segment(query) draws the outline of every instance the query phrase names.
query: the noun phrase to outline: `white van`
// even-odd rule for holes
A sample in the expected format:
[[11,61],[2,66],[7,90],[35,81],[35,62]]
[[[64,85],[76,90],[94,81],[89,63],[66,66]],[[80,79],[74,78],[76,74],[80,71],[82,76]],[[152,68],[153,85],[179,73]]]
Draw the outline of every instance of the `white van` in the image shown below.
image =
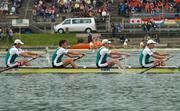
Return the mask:
[[96,26],[95,19],[93,18],[67,18],[69,19],[65,19],[63,22],[59,24],[54,26],[55,33],[56,32],[63,33],[68,30],[70,32],[85,32],[89,33],[93,31],[96,31]]

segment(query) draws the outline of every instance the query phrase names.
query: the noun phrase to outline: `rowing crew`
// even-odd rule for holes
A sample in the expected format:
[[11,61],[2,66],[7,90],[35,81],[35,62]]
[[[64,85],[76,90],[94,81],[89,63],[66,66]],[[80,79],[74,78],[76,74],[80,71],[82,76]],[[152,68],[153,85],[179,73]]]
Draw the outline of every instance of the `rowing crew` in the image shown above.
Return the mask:
[[[111,51],[110,49],[112,45],[111,41],[107,40],[109,39],[106,39],[102,40],[102,47],[99,48],[97,53],[96,56],[96,64],[97,68],[109,68],[115,65],[122,69],[123,67],[120,62],[119,59],[120,57],[121,59],[122,55],[129,56],[130,54],[117,51]],[[85,56],[85,54],[78,52],[68,50],[67,47],[68,44],[66,40],[60,40],[59,42],[59,46],[54,52],[52,56],[52,64],[53,68],[64,68],[68,65],[70,64],[73,68],[77,68],[77,66],[74,61]],[[17,67],[25,65],[26,66],[31,66],[27,59],[26,61],[25,59],[16,61],[16,58],[19,56],[36,58],[41,56],[40,54],[22,50],[21,47],[24,43],[21,40],[17,39],[16,39],[12,48],[9,49],[7,54],[6,55],[6,63],[7,67]],[[141,51],[140,58],[140,65],[143,67],[150,67],[154,66],[165,65],[164,60],[167,58],[168,54],[162,54],[153,50],[153,49],[155,46],[156,42],[152,40],[148,40],[147,42],[147,46]],[[154,61],[150,61],[150,57],[156,58],[155,59]],[[68,56],[65,59],[64,55]],[[107,58],[110,57],[110,59]]]

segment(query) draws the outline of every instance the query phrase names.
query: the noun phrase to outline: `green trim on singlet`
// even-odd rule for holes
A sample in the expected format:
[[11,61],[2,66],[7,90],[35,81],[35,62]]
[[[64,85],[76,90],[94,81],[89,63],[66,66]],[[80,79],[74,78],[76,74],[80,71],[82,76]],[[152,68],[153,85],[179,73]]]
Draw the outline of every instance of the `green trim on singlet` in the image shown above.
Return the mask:
[[[54,61],[57,56],[57,51],[61,48],[57,48],[55,52],[53,53],[52,58],[52,62],[54,62]],[[64,53],[60,55],[57,61],[58,63],[61,62],[64,55]]]
[[[11,48],[8,50],[8,53],[6,54],[6,57],[5,57],[5,64],[7,64],[9,59],[10,58],[10,63],[14,63],[16,58],[19,56],[17,54],[14,54],[11,56],[10,51],[12,48]],[[11,57],[11,58],[10,57]]]
[[[144,55],[143,54],[143,50],[141,50],[140,53],[139,59],[140,65],[144,65],[141,63],[143,63],[143,59]],[[151,56],[147,54],[145,57],[145,64],[147,64],[151,61],[149,60]]]
[[[98,51],[96,57],[96,64],[98,64],[101,57],[100,52],[103,48],[102,46]],[[107,60],[108,54],[105,54],[101,62],[101,64],[103,64],[107,62]]]

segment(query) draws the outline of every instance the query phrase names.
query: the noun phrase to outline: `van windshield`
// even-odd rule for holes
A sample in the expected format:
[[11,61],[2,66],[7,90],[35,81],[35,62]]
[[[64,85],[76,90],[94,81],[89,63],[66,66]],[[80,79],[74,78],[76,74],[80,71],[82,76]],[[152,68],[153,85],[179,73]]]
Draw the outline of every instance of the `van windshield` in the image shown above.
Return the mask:
[[70,20],[65,20],[67,21],[64,21],[63,25],[68,24],[72,23],[71,22]]

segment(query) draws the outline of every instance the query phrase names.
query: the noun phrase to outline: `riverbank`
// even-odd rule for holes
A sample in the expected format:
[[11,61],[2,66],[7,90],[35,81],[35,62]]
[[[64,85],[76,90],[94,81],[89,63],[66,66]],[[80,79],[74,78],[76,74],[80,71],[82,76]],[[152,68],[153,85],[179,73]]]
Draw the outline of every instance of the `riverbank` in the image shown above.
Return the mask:
[[77,43],[76,34],[72,33],[73,34],[24,34],[18,35],[20,34],[15,34],[12,41],[9,41],[7,37],[5,35],[0,42],[0,47],[3,48],[11,47],[15,39],[21,39],[24,43],[24,47],[36,47],[57,46],[59,41],[60,40],[64,39],[68,41],[68,45],[71,45]]

